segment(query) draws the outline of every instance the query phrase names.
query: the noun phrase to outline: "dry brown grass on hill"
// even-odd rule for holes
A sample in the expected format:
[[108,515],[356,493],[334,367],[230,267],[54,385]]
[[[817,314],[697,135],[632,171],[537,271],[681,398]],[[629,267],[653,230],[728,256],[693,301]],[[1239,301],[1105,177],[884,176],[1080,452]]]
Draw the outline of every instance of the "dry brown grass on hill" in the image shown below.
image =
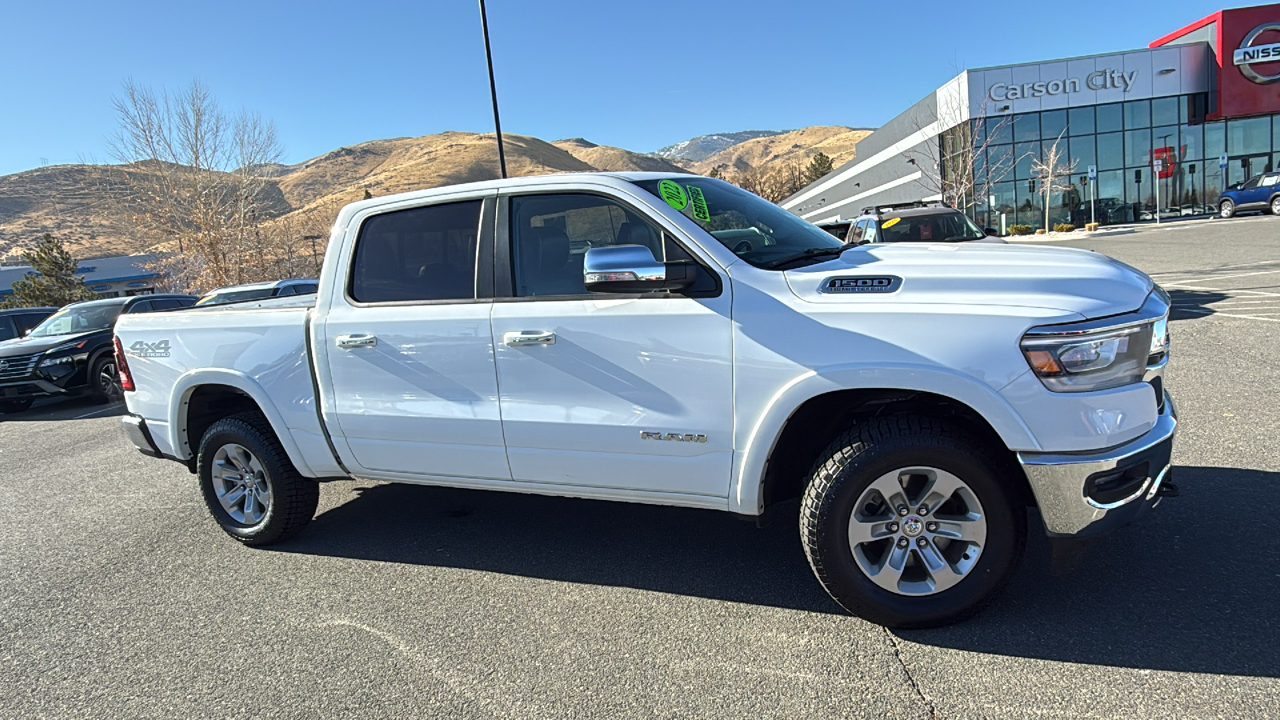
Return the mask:
[[564,150],[580,160],[599,170],[621,172],[690,172],[684,168],[664,159],[632,152],[618,147],[597,145],[582,138],[573,138],[552,142],[554,146]]
[[822,152],[832,158],[836,167],[855,157],[857,143],[872,132],[868,130],[858,130],[840,126],[814,126],[777,135],[752,139],[731,147],[693,165],[694,171],[705,174],[718,167],[728,171],[741,171],[795,161],[805,162],[817,152]]

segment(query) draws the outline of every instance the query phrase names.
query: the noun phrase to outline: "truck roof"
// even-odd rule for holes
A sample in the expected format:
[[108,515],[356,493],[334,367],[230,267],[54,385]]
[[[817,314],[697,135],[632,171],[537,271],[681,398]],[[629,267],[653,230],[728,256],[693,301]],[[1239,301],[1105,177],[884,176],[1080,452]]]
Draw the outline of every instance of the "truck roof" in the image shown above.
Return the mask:
[[410,191],[353,202],[345,206],[339,214],[340,219],[365,209],[410,200],[430,198],[434,196],[489,189],[494,190],[517,188],[529,188],[557,184],[569,181],[590,179],[632,182],[665,178],[702,177],[693,173],[647,172],[578,172],[534,175],[443,186],[434,188]]

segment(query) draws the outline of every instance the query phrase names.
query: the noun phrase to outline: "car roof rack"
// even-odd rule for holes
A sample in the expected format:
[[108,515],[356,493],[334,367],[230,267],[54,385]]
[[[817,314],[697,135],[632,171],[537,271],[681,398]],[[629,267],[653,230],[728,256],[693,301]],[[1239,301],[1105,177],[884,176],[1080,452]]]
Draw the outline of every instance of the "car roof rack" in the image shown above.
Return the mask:
[[907,202],[879,204],[862,208],[861,213],[866,214],[889,212],[900,210],[931,207],[950,208],[942,203],[935,201],[929,202],[919,200]]

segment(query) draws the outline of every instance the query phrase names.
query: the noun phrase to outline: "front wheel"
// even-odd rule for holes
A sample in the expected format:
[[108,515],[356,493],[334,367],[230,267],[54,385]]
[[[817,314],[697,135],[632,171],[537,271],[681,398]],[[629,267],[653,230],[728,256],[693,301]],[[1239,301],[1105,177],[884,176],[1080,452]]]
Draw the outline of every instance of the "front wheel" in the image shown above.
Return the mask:
[[1233,201],[1228,199],[1223,199],[1219,206],[1219,216],[1223,218],[1230,218],[1234,216],[1235,212],[1235,205]]
[[315,481],[301,476],[293,466],[269,425],[255,414],[240,414],[217,421],[204,433],[197,460],[200,484],[206,504],[214,518],[227,534],[248,545],[264,545],[281,540],[297,532],[311,520],[318,504],[319,488]]
[[1000,479],[995,461],[980,449],[981,445],[934,418],[903,415],[870,420],[845,434],[829,447],[813,473],[803,499],[800,520],[802,543],[816,576],[833,599],[849,611],[879,625],[898,628],[941,626],[977,613],[1005,583],[1023,552],[1026,534],[1025,510],[1016,500],[1016,494]]
[[114,356],[107,354],[94,362],[90,369],[89,378],[89,394],[95,402],[105,404],[119,401],[123,396]]

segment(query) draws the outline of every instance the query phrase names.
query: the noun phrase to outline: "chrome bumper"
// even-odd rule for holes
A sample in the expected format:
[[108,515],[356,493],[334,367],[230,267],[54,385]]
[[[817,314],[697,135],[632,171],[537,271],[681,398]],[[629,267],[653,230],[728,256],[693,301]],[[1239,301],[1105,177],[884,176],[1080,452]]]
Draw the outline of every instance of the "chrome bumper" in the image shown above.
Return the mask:
[[141,417],[131,415],[127,415],[122,418],[122,423],[127,437],[143,454],[158,458],[163,456],[156,446],[149,430]]
[[1042,515],[1047,534],[1052,537],[1078,537],[1102,533],[1127,524],[1159,503],[1163,484],[1170,480],[1172,447],[1177,428],[1177,416],[1172,399],[1166,393],[1162,410],[1153,428],[1141,437],[1121,446],[1101,452],[1060,454],[1019,453],[1018,458],[1025,472]]

